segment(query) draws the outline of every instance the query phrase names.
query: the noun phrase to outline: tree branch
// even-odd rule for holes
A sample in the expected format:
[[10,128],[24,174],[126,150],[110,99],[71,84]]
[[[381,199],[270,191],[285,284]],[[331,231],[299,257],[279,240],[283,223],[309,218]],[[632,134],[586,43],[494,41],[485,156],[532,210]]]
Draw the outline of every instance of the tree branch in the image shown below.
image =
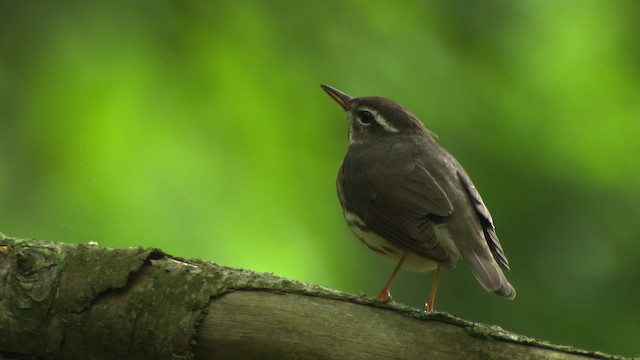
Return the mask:
[[198,260],[186,260],[170,256],[157,249],[137,248],[110,249],[93,244],[79,245],[9,238],[0,233],[0,358],[113,359],[408,359],[574,359],[595,358],[616,359],[620,357],[555,345],[504,331],[498,327],[468,322],[445,313],[427,313],[395,304],[384,304],[366,296],[359,296],[266,274],[230,268]]

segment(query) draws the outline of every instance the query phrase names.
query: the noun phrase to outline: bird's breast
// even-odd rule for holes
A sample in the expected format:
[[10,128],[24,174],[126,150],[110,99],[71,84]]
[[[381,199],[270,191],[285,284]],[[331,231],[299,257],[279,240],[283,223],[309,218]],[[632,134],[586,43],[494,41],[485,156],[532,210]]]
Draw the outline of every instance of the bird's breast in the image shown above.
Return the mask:
[[361,242],[384,260],[393,264],[397,264],[403,255],[407,255],[404,263],[402,267],[408,271],[422,272],[434,270],[438,263],[401,248],[386,239],[370,229],[357,215],[350,211],[345,209],[343,213],[347,223],[352,231]]

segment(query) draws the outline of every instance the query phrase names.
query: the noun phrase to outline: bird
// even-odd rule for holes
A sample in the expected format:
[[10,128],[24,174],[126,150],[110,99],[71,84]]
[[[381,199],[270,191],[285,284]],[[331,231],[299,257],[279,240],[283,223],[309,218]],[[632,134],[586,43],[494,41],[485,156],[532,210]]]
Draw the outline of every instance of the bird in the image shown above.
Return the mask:
[[468,174],[454,157],[436,142],[436,138],[413,113],[398,103],[383,97],[352,97],[330,86],[320,86],[345,111],[348,124],[348,149],[339,169],[336,183],[339,200],[345,220],[352,231],[361,242],[384,259],[397,265],[376,299],[391,302],[391,286],[401,268],[417,272],[435,270],[434,281],[423,311],[433,312],[441,268],[452,268],[459,259],[466,264],[482,287],[488,291],[513,300],[517,293],[505,276],[504,270],[509,270],[509,264],[497,235],[492,217]]

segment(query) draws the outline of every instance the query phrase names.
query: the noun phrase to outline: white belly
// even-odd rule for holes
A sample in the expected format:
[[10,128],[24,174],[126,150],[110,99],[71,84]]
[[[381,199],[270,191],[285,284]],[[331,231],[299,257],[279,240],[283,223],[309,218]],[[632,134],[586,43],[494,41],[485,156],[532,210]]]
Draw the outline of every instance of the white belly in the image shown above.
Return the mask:
[[[436,268],[437,263],[428,259],[403,249],[388,241],[374,232],[361,230],[367,226],[357,215],[345,211],[344,215],[351,229],[358,238],[368,247],[383,259],[396,265],[404,254],[408,254],[402,267],[408,271],[423,272],[432,270]],[[435,226],[436,235],[443,246],[454,256],[460,258],[459,254],[448,231],[442,226]]]

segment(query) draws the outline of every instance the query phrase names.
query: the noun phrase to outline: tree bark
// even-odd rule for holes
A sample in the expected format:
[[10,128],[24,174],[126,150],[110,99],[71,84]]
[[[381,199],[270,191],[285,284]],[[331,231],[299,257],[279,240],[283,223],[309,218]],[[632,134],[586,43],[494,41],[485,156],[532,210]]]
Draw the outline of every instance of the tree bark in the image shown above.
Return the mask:
[[185,260],[171,256],[157,249],[139,248],[105,248],[93,243],[79,245],[10,238],[0,234],[0,358],[105,359],[447,359],[577,359],[591,358],[621,359],[621,357],[556,345],[504,331],[499,327],[469,322],[444,313],[428,313],[395,304],[385,304],[363,295],[354,295],[267,274],[231,268],[198,260]]

